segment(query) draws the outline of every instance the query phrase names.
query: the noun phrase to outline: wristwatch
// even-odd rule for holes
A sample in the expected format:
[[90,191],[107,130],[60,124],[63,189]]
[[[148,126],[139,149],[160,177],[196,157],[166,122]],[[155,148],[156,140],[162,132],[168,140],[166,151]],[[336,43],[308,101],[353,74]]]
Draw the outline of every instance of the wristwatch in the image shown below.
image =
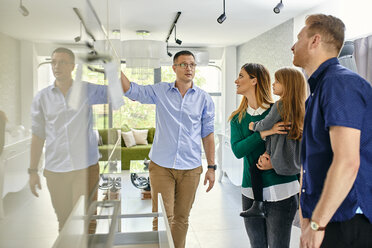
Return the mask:
[[208,165],[207,168],[210,169],[210,168],[216,170],[217,169],[217,165]]
[[311,219],[310,225],[311,229],[315,231],[321,231],[325,230],[326,227],[322,227],[316,222],[312,220]]

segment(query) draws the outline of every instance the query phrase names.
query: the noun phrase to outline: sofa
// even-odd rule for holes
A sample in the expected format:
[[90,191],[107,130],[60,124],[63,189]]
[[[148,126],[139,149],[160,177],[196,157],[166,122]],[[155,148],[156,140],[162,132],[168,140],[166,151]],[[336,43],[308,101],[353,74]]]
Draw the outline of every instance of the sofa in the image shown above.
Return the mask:
[[[148,129],[147,138],[148,145],[136,145],[129,147],[127,147],[121,134],[119,133],[124,132],[132,131],[126,124],[121,128],[98,129],[99,138],[99,142],[98,146],[101,156],[99,160],[102,161],[107,161],[111,154],[112,153],[111,160],[121,160],[121,166],[122,170],[130,170],[130,160],[139,160],[150,159],[148,157],[153,141],[155,132],[155,128],[134,128],[140,130]],[[118,139],[121,138],[114,152],[112,152]]]

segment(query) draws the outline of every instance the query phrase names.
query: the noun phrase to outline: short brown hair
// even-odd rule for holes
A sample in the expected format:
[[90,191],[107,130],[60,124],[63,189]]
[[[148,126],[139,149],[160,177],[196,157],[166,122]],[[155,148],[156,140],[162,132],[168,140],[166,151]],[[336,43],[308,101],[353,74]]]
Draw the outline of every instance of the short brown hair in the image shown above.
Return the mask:
[[69,49],[62,47],[58,47],[60,48],[56,48],[52,53],[52,57],[54,53],[63,53],[68,54],[73,62],[74,64],[75,62],[75,56],[73,52]]
[[175,54],[173,59],[173,63],[175,63],[179,56],[186,55],[188,56],[192,56],[194,59],[195,61],[195,57],[193,53],[187,50],[182,50],[184,51],[180,51]]
[[331,15],[317,14],[307,16],[305,21],[307,28],[308,26],[307,33],[309,38],[317,33],[322,36],[322,41],[327,44],[334,47],[338,54],[341,49],[343,45],[344,41],[345,31],[345,26],[343,22],[338,18]]

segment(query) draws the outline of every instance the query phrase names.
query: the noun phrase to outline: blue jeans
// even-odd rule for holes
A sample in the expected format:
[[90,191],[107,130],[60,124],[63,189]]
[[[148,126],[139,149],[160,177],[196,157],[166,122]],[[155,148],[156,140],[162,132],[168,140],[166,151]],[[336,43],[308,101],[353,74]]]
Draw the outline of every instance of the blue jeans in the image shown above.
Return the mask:
[[[245,226],[252,248],[265,248],[269,247],[274,248],[290,248],[290,240],[292,224],[294,217],[298,207],[298,196],[295,195],[287,199],[275,202],[265,202],[264,204],[266,212],[266,219],[256,218],[244,218]],[[242,201],[243,211],[249,209],[253,203],[253,200],[242,195]]]

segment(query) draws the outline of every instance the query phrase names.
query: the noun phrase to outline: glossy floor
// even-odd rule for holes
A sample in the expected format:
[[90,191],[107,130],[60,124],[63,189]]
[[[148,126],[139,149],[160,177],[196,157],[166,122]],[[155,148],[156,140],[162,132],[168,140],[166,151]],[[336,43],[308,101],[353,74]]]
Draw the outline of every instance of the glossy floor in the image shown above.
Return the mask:
[[[208,194],[205,191],[207,187],[203,185],[204,176],[203,174],[201,181],[193,208],[191,212],[189,229],[186,246],[188,248],[246,248],[250,247],[248,238],[245,231],[243,220],[239,215],[241,207],[241,201],[240,188],[230,183],[227,177],[223,177],[221,184],[217,182],[214,187]],[[0,221],[0,247],[13,248],[23,247],[48,248],[52,246],[58,234],[56,217],[53,209],[51,205],[49,194],[45,184],[44,178],[42,178],[42,188],[39,198],[34,197],[30,192],[28,187],[19,192],[8,194],[5,198],[5,218]],[[133,186],[130,181],[128,172],[122,173],[122,186],[121,193],[123,202],[122,207],[123,213],[146,213],[151,212],[151,200],[141,200],[140,191]],[[127,219],[122,222],[122,230],[151,230],[151,219],[140,221]],[[292,232],[291,247],[299,247],[299,239],[300,233],[298,227],[293,227]]]

